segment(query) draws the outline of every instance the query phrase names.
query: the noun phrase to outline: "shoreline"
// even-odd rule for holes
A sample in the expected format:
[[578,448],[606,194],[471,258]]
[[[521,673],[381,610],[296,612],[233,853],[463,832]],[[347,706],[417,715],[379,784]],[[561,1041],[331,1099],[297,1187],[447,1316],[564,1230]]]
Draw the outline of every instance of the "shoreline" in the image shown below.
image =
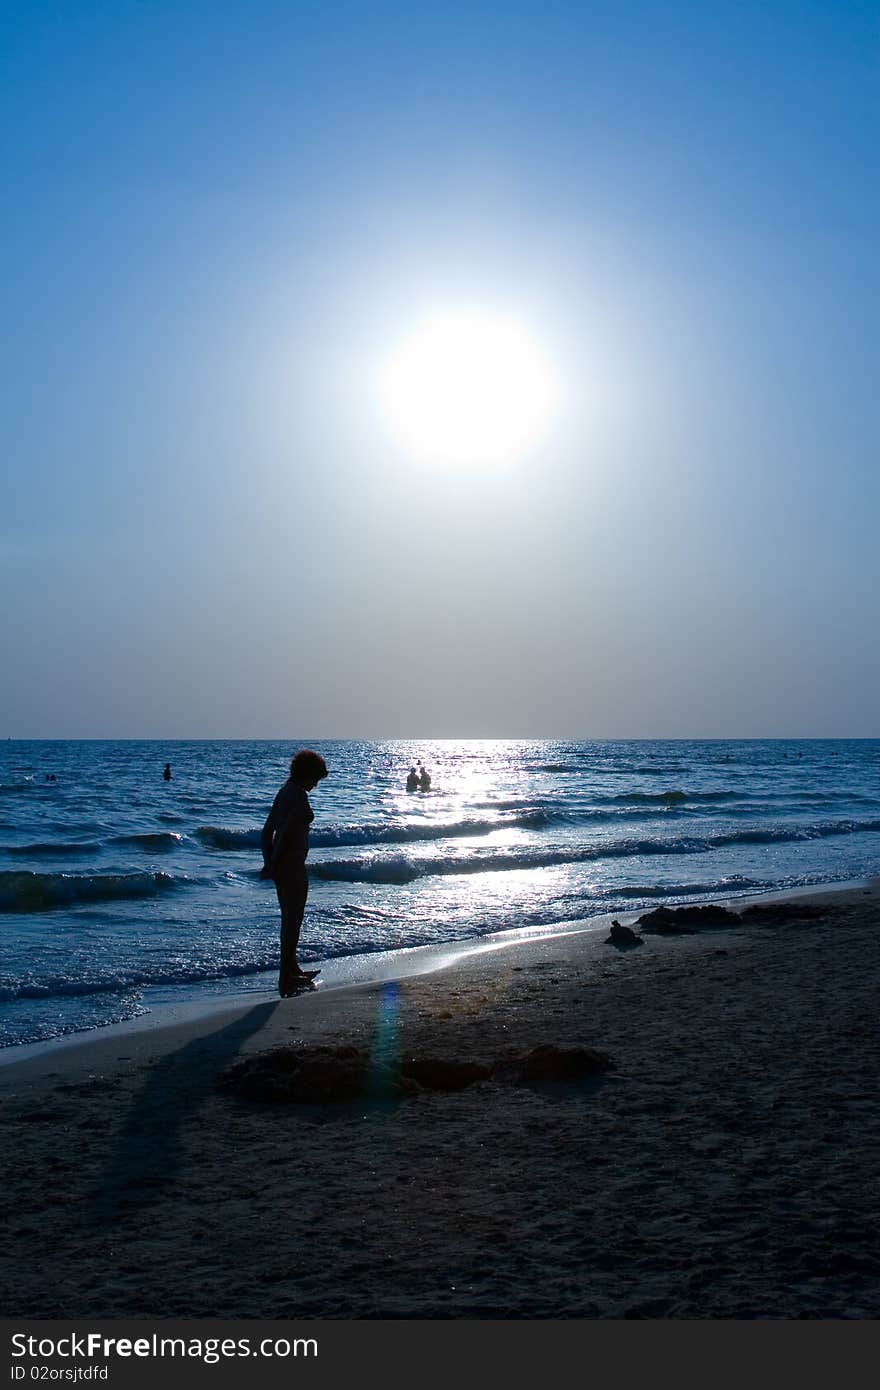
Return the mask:
[[[627,912],[610,912],[545,927],[529,927],[422,947],[408,947],[365,955],[341,956],[312,963],[321,967],[321,985],[308,1002],[334,995],[336,991],[380,986],[390,980],[404,980],[453,968],[476,956],[547,940],[608,931],[612,919],[630,927],[649,908]],[[110,1051],[118,1040],[130,1042],[141,1051],[146,1038],[162,1038],[165,1031],[202,1033],[210,1022],[230,1022],[256,1005],[279,1001],[274,989],[162,1004],[119,1023],[108,1023],[98,1029],[87,1029],[0,1048],[0,1092],[6,1084],[8,1071],[21,1065],[105,1044],[101,1051]],[[735,912],[762,903],[833,899],[880,887],[880,876],[847,881],[714,899],[717,904]],[[709,903],[689,902],[677,906],[705,906]]]
[[[321,983],[315,994],[325,999],[340,990],[368,987],[451,969],[484,954],[560,937],[570,937],[608,931],[612,918],[630,927],[647,909],[611,912],[541,927],[520,929],[457,941],[309,962],[321,970]],[[259,1004],[279,1000],[274,989],[162,1003],[133,1018],[90,1029],[0,1048],[0,1091],[10,1069],[105,1043],[110,1051],[117,1041],[130,1043],[139,1048],[147,1038],[160,1040],[167,1030],[199,1032],[212,1021],[229,1022]],[[831,899],[880,887],[880,876],[863,879],[687,902],[676,906],[723,906],[735,912],[751,905]]]

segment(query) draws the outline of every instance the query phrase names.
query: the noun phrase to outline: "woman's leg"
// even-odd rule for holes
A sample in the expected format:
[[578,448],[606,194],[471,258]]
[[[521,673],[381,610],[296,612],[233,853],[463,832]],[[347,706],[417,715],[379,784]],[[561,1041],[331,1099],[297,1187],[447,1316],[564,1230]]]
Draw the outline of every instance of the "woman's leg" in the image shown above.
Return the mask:
[[294,989],[299,970],[297,952],[302,922],[308,894],[308,878],[304,866],[301,872],[278,881],[276,885],[281,914],[279,993],[283,995]]

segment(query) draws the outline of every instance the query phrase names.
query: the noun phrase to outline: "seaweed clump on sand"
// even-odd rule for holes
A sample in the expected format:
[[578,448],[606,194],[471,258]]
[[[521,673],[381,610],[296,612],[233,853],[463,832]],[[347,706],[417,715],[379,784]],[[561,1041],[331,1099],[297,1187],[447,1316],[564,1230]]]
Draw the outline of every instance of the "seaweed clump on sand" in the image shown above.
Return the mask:
[[746,908],[741,915],[744,922],[764,924],[772,926],[794,921],[815,920],[824,915],[821,907],[807,903],[800,903],[796,900],[776,903],[756,904]]
[[374,1092],[393,1099],[406,1093],[406,1083],[389,1068],[371,1068],[369,1054],[363,1049],[352,1047],[292,1047],[275,1049],[242,1059],[227,1069],[220,1078],[221,1086],[244,1098],[268,1102],[290,1102],[306,1104],[321,1104],[353,1101]]
[[715,904],[707,904],[675,908],[661,907],[642,915],[635,924],[644,931],[660,934],[673,934],[694,932],[706,927],[727,927],[742,925],[740,915]]
[[237,1062],[223,1073],[220,1083],[223,1087],[249,1099],[310,1104],[338,1103],[370,1098],[397,1099],[425,1090],[456,1091],[491,1078],[491,1068],[476,1061],[425,1057],[406,1057],[396,1062],[378,1063],[366,1049],[354,1047],[293,1046],[271,1050]]
[[546,1043],[523,1055],[504,1058],[492,1064],[466,1059],[406,1056],[394,1063],[378,1064],[368,1051],[359,1047],[293,1046],[275,1049],[239,1060],[220,1076],[220,1087],[249,1100],[318,1105],[367,1100],[398,1100],[424,1091],[457,1092],[481,1082],[497,1081],[524,1084],[539,1082],[575,1082],[597,1075],[614,1065],[608,1055],[588,1047],[561,1047]]
[[647,932],[665,935],[691,933],[707,928],[739,927],[746,924],[781,925],[786,923],[814,919],[821,916],[821,909],[813,905],[791,901],[775,903],[760,903],[747,907],[741,912],[735,912],[716,904],[694,905],[676,908],[660,907],[641,916],[635,924]]
[[506,1076],[521,1084],[556,1082],[578,1082],[601,1074],[614,1066],[610,1055],[591,1047],[560,1047],[553,1044],[544,1044],[535,1047],[529,1052],[506,1063],[496,1064],[495,1074],[500,1077]]

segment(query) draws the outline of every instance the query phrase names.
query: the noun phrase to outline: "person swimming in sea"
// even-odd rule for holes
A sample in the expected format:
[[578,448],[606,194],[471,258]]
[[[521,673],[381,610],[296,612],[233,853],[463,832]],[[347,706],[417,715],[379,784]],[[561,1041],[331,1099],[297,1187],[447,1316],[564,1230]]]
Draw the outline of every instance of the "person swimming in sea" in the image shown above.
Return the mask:
[[164,768],[163,777],[165,781],[170,781],[172,778],[172,774],[171,767],[170,763],[166,763]]
[[429,774],[423,764],[419,764],[419,770],[418,787],[421,792],[427,792],[431,786],[431,779]]
[[409,792],[413,792],[419,789],[419,777],[416,771],[415,766],[411,766],[406,783],[406,790]]

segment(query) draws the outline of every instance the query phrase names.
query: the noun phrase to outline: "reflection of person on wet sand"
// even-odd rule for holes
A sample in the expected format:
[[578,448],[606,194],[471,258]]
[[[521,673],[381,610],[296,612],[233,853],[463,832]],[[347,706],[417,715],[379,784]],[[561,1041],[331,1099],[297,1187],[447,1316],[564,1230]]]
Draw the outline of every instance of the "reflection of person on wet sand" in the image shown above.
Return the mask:
[[291,761],[290,777],[278,793],[262,830],[261,845],[264,862],[259,878],[274,880],[281,913],[279,994],[286,998],[312,979],[299,966],[297,952],[301,927],[308,893],[308,877],[306,863],[309,847],[309,827],[314,817],[307,793],[329,774],[323,758],[312,750],[300,750]]

